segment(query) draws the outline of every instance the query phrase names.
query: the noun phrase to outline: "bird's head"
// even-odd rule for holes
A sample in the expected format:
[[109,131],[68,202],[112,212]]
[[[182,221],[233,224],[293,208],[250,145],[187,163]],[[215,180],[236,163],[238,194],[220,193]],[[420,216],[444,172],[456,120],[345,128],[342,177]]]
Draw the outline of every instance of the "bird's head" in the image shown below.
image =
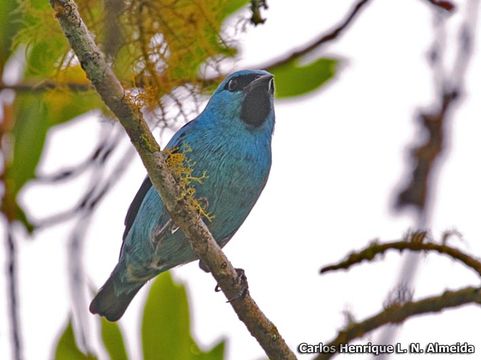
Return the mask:
[[206,110],[214,112],[225,121],[239,121],[245,126],[251,129],[261,128],[267,122],[274,124],[274,108],[273,104],[274,84],[273,75],[266,71],[262,70],[243,70],[232,73],[225,78],[214,93],[207,106]]

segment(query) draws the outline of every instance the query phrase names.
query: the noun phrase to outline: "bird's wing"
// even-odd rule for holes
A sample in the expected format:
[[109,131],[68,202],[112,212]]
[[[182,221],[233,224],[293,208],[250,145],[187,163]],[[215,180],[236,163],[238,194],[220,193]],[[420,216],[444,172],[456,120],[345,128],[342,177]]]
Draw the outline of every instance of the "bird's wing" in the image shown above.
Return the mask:
[[[132,202],[129,207],[124,221],[125,227],[122,239],[124,242],[128,233],[134,222],[139,210],[142,203],[147,193],[152,186],[152,183],[149,177],[147,176],[142,183]],[[181,129],[179,129],[169,142],[166,148],[172,148],[180,145],[183,139],[186,132],[192,125],[194,120],[184,125]]]
[[122,238],[124,241],[137,215],[139,209],[142,203],[145,196],[151,187],[152,183],[149,177],[146,176],[128,209],[124,222],[125,228]]

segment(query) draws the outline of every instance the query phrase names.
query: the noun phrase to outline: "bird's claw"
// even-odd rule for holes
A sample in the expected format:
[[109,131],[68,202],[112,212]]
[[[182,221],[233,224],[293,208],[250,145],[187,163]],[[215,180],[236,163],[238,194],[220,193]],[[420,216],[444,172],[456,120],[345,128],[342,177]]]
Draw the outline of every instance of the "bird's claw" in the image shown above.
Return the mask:
[[[227,300],[227,303],[229,303],[236,300],[244,298],[248,293],[248,287],[247,278],[244,270],[240,268],[235,268],[237,275],[236,282],[241,286],[241,290],[238,295],[235,296]],[[218,283],[215,288],[216,293],[217,292],[222,291]]]

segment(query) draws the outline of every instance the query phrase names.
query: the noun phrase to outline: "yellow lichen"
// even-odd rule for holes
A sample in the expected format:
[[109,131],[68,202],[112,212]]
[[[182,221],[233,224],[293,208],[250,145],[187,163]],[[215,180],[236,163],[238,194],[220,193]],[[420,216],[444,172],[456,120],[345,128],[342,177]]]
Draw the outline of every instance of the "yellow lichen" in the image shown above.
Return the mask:
[[181,147],[176,147],[172,149],[166,149],[163,151],[166,156],[166,163],[173,175],[176,179],[180,187],[180,191],[179,200],[185,200],[189,206],[201,216],[209,221],[213,221],[214,215],[207,211],[207,201],[203,204],[201,200],[196,198],[196,190],[192,185],[193,183],[202,184],[208,176],[205,171],[199,176],[193,175],[193,169],[195,165],[195,162],[188,158],[187,154],[193,151],[189,145],[185,144]]

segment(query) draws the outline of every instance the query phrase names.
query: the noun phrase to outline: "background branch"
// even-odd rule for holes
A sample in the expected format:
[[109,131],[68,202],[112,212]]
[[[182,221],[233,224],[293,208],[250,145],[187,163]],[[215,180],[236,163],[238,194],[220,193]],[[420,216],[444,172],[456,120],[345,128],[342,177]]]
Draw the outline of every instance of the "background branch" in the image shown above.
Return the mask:
[[22,351],[22,346],[19,315],[18,310],[18,299],[17,276],[17,256],[15,240],[13,234],[12,223],[9,222],[6,227],[6,246],[7,264],[8,286],[9,314],[10,318],[11,334],[13,346],[13,358],[16,360],[20,360],[23,358]]
[[451,1],[443,0],[426,0],[426,1],[435,6],[443,10],[444,10],[451,12],[453,11],[457,8],[456,7]]
[[264,69],[272,69],[286,64],[305,55],[314,50],[338,38],[344,32],[360,13],[361,11],[372,0],[359,0],[352,8],[343,21],[331,30],[311,42],[305,46],[296,50],[281,58],[270,63],[265,64],[257,67]]
[[478,273],[481,277],[481,262],[473,257],[453,247],[451,247],[445,244],[438,244],[431,242],[407,241],[395,241],[397,242],[381,243],[372,243],[366,248],[358,252],[353,252],[344,260],[336,264],[326,266],[320,269],[320,274],[342,269],[348,270],[353,265],[362,263],[364,261],[372,261],[378,254],[383,254],[389,250],[393,249],[401,251],[408,250],[417,252],[432,251],[449,256],[450,257],[461,262]]
[[[433,195],[434,183],[439,172],[439,163],[445,150],[447,141],[449,141],[449,122],[455,107],[459,103],[464,91],[464,80],[469,60],[473,54],[471,45],[474,41],[477,24],[477,14],[479,10],[479,0],[468,0],[460,29],[455,56],[455,60],[449,72],[446,68],[447,57],[444,51],[447,40],[446,23],[449,14],[445,11],[439,11],[439,5],[447,10],[453,10],[446,1],[430,1],[433,5],[433,14],[435,35],[429,59],[435,81],[434,89],[437,96],[430,109],[420,109],[417,116],[421,126],[418,134],[426,133],[421,143],[417,143],[410,148],[411,168],[406,183],[398,194],[395,207],[400,210],[413,207],[416,211],[416,221],[415,228],[426,229],[430,227],[431,210],[430,206]],[[420,262],[418,254],[412,254],[404,260],[397,283],[411,288]],[[392,343],[397,330],[394,326],[386,329],[380,338],[379,343]]]
[[28,92],[32,93],[43,92],[55,89],[60,89],[64,88],[76,92],[83,92],[93,90],[91,84],[79,83],[64,83],[48,80],[50,81],[42,81],[38,83],[33,83],[26,82],[15,84],[8,85],[0,82],[0,90],[12,90],[18,92]]
[[[325,345],[327,346],[336,346],[337,349],[340,344],[346,344],[357,338],[359,338],[376,329],[387,324],[398,324],[414,316],[423,314],[434,313],[471,303],[481,304],[481,289],[474,287],[468,287],[455,291],[446,291],[441,295],[430,297],[417,301],[412,301],[402,304],[395,304],[385,309],[380,313],[361,322],[355,322],[350,324],[344,329],[339,332],[335,339]],[[321,360],[329,359],[336,354],[324,353],[314,359]]]
[[[51,4],[64,33],[84,70],[105,103],[116,116],[125,129],[142,160],[152,182],[162,199],[173,220],[187,236],[196,254],[209,268],[227,298],[231,299],[237,297],[242,290],[238,280],[236,271],[217,244],[197,212],[192,209],[187,199],[181,197],[179,187],[165,162],[165,157],[143,118],[138,107],[124,90],[95,43],[86,26],[79,15],[75,2],[70,0],[50,0]],[[235,299],[231,303],[239,318],[257,340],[269,357],[275,359],[295,359],[295,355],[288,347],[275,326],[263,314],[249,294],[245,296]]]

